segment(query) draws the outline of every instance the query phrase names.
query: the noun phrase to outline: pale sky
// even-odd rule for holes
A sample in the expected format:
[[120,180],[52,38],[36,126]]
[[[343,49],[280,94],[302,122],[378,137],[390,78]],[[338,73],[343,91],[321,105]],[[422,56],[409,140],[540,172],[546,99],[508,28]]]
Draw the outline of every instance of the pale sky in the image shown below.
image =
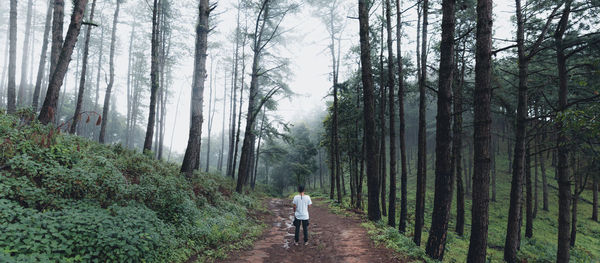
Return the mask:
[[[331,85],[329,78],[331,60],[326,49],[328,44],[328,34],[321,22],[311,14],[312,7],[306,5],[296,14],[286,17],[282,25],[286,32],[283,37],[290,39],[277,51],[280,55],[289,58],[293,73],[289,86],[296,95],[289,99],[282,99],[277,112],[273,113],[290,122],[314,116],[325,109],[327,92]],[[193,55],[186,55],[181,58],[174,70],[174,81],[168,107],[166,137],[167,147],[174,129],[173,151],[183,153],[187,144]],[[222,47],[208,51],[209,55],[224,56],[231,56],[232,44],[227,38],[235,28],[235,12],[234,5],[238,0],[220,0],[214,12],[218,16],[212,21],[217,31],[209,36],[209,41],[222,43]],[[119,111],[124,114],[126,110],[126,93],[127,51],[131,26],[121,22],[118,26],[118,35],[116,65],[116,79],[114,91]],[[181,32],[174,35],[176,41],[184,43],[192,49],[195,36],[193,27],[196,23],[197,1],[192,0],[174,1],[176,6],[187,7],[179,9],[183,12],[176,17],[177,23],[185,25]],[[495,16],[494,29],[496,38],[511,38],[512,28],[510,18],[514,12],[514,2],[507,0],[495,1]],[[34,73],[37,70],[47,1],[37,0],[35,4],[37,31],[35,37]],[[358,19],[347,18],[342,44],[342,59],[348,54],[350,46],[358,44]],[[20,80],[21,53],[25,20],[26,0],[19,1],[17,60],[17,88]],[[0,9],[0,54],[0,62],[4,68],[8,20],[8,5],[3,5]],[[415,24],[404,28],[407,39],[403,39],[403,51],[406,56],[414,56]],[[215,60],[215,93],[219,101],[223,95],[223,67]],[[130,0],[122,6],[120,20],[125,22],[133,20],[129,6],[143,6],[144,0]],[[213,138],[221,132],[222,102],[218,102],[213,129]],[[108,30],[111,26],[113,8],[99,0],[99,7],[104,10],[104,23]],[[76,53],[74,53],[66,86],[67,92],[73,92],[75,83],[74,72]],[[351,70],[355,70],[357,66],[354,61],[342,62],[340,79],[344,80]],[[344,11],[350,17],[356,17],[356,0],[346,0],[344,4],[351,7]],[[146,7],[147,16],[138,16],[137,21],[145,20],[146,30],[150,30],[150,10]],[[416,21],[416,8],[406,13],[405,21]],[[65,1],[67,5],[65,9],[65,23],[70,21],[71,1]],[[208,80],[205,91],[205,115],[208,108]],[[105,36],[106,57],[108,57],[108,44],[111,40],[108,32]],[[430,25],[437,23],[440,18],[432,15]],[[203,137],[207,132],[205,119],[203,131]],[[495,42],[495,46],[503,46],[507,44]],[[412,4],[405,1],[403,9]],[[65,24],[64,31],[66,35],[68,25]],[[439,8],[438,2],[434,8]],[[108,60],[105,67],[108,69]],[[175,121],[176,110],[178,115]],[[148,35],[148,48],[150,40]],[[207,68],[211,63],[209,59]]]

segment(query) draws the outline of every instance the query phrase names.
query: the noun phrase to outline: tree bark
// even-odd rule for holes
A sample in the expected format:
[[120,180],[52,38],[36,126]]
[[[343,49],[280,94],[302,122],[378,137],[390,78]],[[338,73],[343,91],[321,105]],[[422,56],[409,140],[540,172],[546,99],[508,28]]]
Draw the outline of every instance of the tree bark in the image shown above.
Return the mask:
[[10,114],[14,114],[16,111],[16,85],[15,81],[16,75],[16,57],[17,53],[16,49],[17,37],[17,0],[10,0],[9,37],[9,62],[8,75],[7,98],[7,112]]
[[394,80],[395,82],[394,56],[393,51],[392,26],[391,17],[391,7],[390,0],[386,0],[386,18],[387,40],[388,64],[388,99],[389,121],[389,132],[390,140],[389,144],[390,160],[389,204],[388,213],[388,225],[394,227],[395,227],[396,213],[396,159],[397,161],[396,152],[396,142],[395,119],[395,97],[394,93],[395,85]]
[[[559,120],[556,122],[557,142],[557,173],[559,189],[558,241],[557,248],[557,263],[564,263],[569,262],[570,254],[569,252],[570,248],[570,220],[571,184],[569,176],[568,165],[569,148],[566,144],[567,139],[567,135],[563,128],[563,122]],[[568,85],[568,75],[566,62],[567,58],[565,57],[563,43],[563,37],[568,25],[571,8],[572,0],[567,0],[564,9],[554,35],[555,41],[557,65],[557,69],[559,78],[558,103],[558,110],[563,111],[567,108]]]
[[[59,58],[55,68],[52,72],[46,96],[42,108],[38,117],[39,121],[43,124],[49,124],[54,118],[54,114],[57,104],[60,92],[60,89],[63,83],[64,77],[68,69],[68,66],[71,60],[71,56],[79,34],[82,22],[84,10],[88,0],[75,0],[74,3],[72,16],[68,31],[61,49]],[[59,1],[57,0],[57,6]]]
[[533,200],[531,170],[530,163],[531,165],[530,151],[528,146],[526,151],[525,162],[526,195],[526,224],[525,237],[529,238],[533,238]]
[[402,17],[400,0],[396,0],[396,16],[397,22],[396,29],[396,39],[398,71],[398,93],[399,123],[400,121],[399,130],[399,135],[401,170],[401,188],[399,230],[403,234],[406,230],[407,206],[407,167],[405,130],[404,97],[404,76],[401,49],[402,27]]
[[[79,87],[77,98],[76,106],[72,121],[70,128],[70,133],[75,134],[77,130],[77,124],[81,117],[81,110],[84,97],[85,86],[87,71],[87,67],[89,51],[89,45],[91,34],[91,30],[92,26],[88,25],[86,32],[82,62],[82,66]],[[89,21],[93,21],[96,3],[96,0],[93,0],[91,10],[90,9]],[[129,113],[129,106],[128,111]],[[129,105],[129,99],[128,102]]]
[[369,30],[369,19],[368,4],[367,0],[358,0],[359,20],[360,49],[361,65],[361,72],[363,87],[364,119],[366,150],[367,172],[368,194],[368,218],[372,221],[376,221],[381,219],[381,214],[379,204],[378,166],[377,157],[377,146],[375,140],[375,133],[374,94],[374,88],[372,72],[372,67],[370,55]]
[[236,19],[237,21],[236,29],[235,46],[235,50],[233,63],[234,63],[232,87],[232,94],[233,94],[231,103],[232,107],[230,123],[229,148],[227,156],[227,170],[226,174],[233,179],[235,174],[234,159],[235,132],[236,130],[236,114],[237,110],[236,99],[238,83],[239,56],[240,38],[240,12],[241,8],[240,6],[241,2],[238,0],[237,13]]
[[417,172],[417,185],[415,211],[415,229],[413,239],[416,244],[420,247],[422,231],[424,223],[424,214],[426,190],[427,164],[427,152],[426,143],[427,139],[426,122],[426,97],[427,57],[427,39],[428,17],[428,0],[422,0],[422,7],[423,18],[422,27],[422,33],[420,61],[419,76],[418,84],[419,88],[419,110],[418,133],[418,149]]
[[455,27],[454,0],[443,0],[442,5],[442,32],[440,48],[440,65],[439,69],[437,110],[436,127],[436,136],[435,171],[436,175],[435,186],[434,205],[432,215],[432,221],[426,248],[426,253],[434,259],[443,260],[451,207],[452,202],[453,186],[454,179],[451,162],[451,144],[452,138],[451,131],[452,109],[452,90],[454,63],[453,59],[454,53],[454,35]]
[[116,37],[116,30],[118,21],[118,17],[120,9],[120,4],[121,0],[117,0],[113,20],[112,30],[111,37],[110,54],[109,61],[109,82],[106,89],[105,93],[103,111],[102,115],[103,119],[100,129],[99,138],[99,143],[105,143],[106,126],[108,122],[108,111],[109,111],[112,88],[114,84],[115,73],[114,72],[114,60]]
[[17,106],[24,106],[26,102],[26,97],[25,99],[26,94],[25,90],[29,89],[28,76],[28,62],[27,64],[30,48],[29,49],[30,41],[30,36],[31,34],[33,1],[29,0],[27,10],[27,18],[23,46],[21,65],[21,76],[20,87],[18,92],[17,101]]
[[539,159],[541,175],[542,179],[542,203],[543,207],[541,208],[545,211],[548,211],[549,204],[548,199],[548,184],[547,179],[545,161],[544,154],[542,151],[539,155]]
[[490,147],[491,135],[490,131],[492,122],[491,117],[491,97],[492,93],[491,84],[491,66],[492,10],[492,0],[477,0],[477,7],[476,55],[475,78],[474,103],[474,135],[473,140],[474,144],[473,193],[471,228],[471,232],[467,262],[486,262],[486,257],[488,224],[490,157]]
[[226,100],[227,94],[227,72],[225,72],[223,92],[223,98],[222,125],[221,140],[221,144],[219,156],[218,161],[217,168],[220,173],[222,173],[224,155],[225,139],[225,126],[226,114],[225,116],[227,104],[226,105],[227,98]]
[[465,45],[463,42],[463,49],[461,61],[461,76],[460,80],[455,87],[454,94],[454,104],[453,143],[452,147],[454,162],[454,167],[453,171],[456,179],[457,191],[456,195],[457,197],[456,233],[461,237],[464,233],[465,202],[463,179],[462,152],[462,143],[463,129],[462,125],[463,121],[462,113],[463,101],[463,88],[465,68],[465,62],[464,58],[465,50]]
[[213,121],[214,112],[213,93],[214,73],[213,66],[214,58],[211,56],[210,70],[209,75],[210,78],[209,83],[209,91],[208,120],[207,127],[208,133],[206,147],[206,157],[205,172],[208,173],[209,171],[210,160],[211,142],[212,127]]
[[203,110],[203,95],[206,76],[207,38],[209,30],[209,17],[211,9],[209,4],[209,0],[199,0],[198,9],[198,22],[196,26],[196,35],[193,84],[192,89],[191,114],[191,122],[188,142],[181,169],[181,172],[185,174],[187,178],[191,178],[194,170],[199,169],[198,159],[200,154],[201,140],[201,131],[203,119],[202,108]]
[[[159,45],[159,31],[161,8],[161,0],[154,0],[152,24],[151,61],[151,90],[149,110],[148,120],[146,132],[143,149],[144,152],[152,150],[154,132],[154,128],[156,120],[156,107],[157,95],[159,88],[159,71],[158,67]],[[187,164],[182,164],[182,172],[185,172],[189,176],[191,176],[192,170],[184,169]],[[192,108],[200,107],[201,110],[202,105],[193,105],[199,101],[195,101],[192,94]],[[193,91],[199,88],[199,83],[193,83]],[[204,77],[194,75],[194,82],[198,81],[196,78],[204,79]],[[195,120],[193,116],[191,121],[198,121],[202,122],[201,112],[200,114],[200,118]],[[203,10],[199,7],[199,16],[202,17]],[[189,140],[186,152],[186,156],[190,146]],[[197,56],[202,56],[205,52],[203,53],[196,53]],[[197,161],[192,162],[195,166],[199,165]],[[202,63],[195,60],[195,69],[198,63]],[[196,45],[202,45],[198,43],[198,37],[197,35]],[[200,0],[200,5],[207,0]],[[193,133],[190,127],[190,136]],[[193,112],[197,109],[192,109],[192,116]],[[197,46],[195,51],[199,51]],[[200,141],[196,144],[200,145]],[[195,154],[194,157],[199,158]],[[203,82],[202,84],[202,91],[203,89]],[[196,29],[199,35],[198,29]]]
[[599,181],[598,177],[594,177],[593,182],[593,190],[592,188],[593,194],[592,211],[592,215],[591,219],[594,221],[598,222],[598,191],[599,185],[598,181]]

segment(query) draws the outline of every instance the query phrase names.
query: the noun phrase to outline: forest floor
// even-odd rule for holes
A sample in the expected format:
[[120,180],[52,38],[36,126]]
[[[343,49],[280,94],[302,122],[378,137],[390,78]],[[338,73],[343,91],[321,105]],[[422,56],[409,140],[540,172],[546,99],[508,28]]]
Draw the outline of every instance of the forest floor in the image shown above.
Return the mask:
[[369,237],[365,229],[360,225],[362,221],[356,216],[346,216],[334,214],[327,208],[327,204],[317,201],[316,200],[310,210],[309,238],[308,245],[303,245],[301,230],[299,244],[294,246],[294,232],[292,208],[289,201],[282,199],[267,199],[267,206],[270,213],[263,215],[263,222],[271,228],[265,230],[264,235],[255,242],[253,248],[235,252],[229,255],[227,259],[220,262],[287,262],[385,262],[404,262],[397,254],[388,249],[376,246]]

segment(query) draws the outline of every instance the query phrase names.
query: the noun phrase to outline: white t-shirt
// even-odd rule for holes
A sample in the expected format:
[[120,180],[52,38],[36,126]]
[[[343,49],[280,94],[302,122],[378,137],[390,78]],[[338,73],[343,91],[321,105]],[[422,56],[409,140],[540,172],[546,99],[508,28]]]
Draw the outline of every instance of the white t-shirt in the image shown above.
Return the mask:
[[306,195],[300,196],[301,195],[296,195],[293,200],[293,204],[296,205],[295,217],[299,220],[307,220],[309,219],[308,206],[312,204],[312,202],[310,196]]

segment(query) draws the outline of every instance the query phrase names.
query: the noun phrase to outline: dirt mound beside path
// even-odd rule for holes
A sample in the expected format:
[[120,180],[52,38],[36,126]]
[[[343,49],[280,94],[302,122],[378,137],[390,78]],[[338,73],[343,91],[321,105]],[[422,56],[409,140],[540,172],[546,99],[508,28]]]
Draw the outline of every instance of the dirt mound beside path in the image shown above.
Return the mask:
[[294,228],[292,224],[293,217],[291,201],[279,199],[269,199],[268,207],[272,214],[265,218],[265,222],[270,228],[266,230],[262,237],[257,240],[251,250],[234,252],[224,262],[248,262],[257,263],[262,262],[277,263],[316,262],[370,262],[404,262],[395,256],[393,252],[388,249],[375,246],[368,236],[365,229],[360,226],[360,219],[353,217],[345,217],[331,213],[324,204],[315,201],[310,209],[309,244],[305,246],[302,242],[302,230],[300,234],[300,242],[299,246],[294,246]]

